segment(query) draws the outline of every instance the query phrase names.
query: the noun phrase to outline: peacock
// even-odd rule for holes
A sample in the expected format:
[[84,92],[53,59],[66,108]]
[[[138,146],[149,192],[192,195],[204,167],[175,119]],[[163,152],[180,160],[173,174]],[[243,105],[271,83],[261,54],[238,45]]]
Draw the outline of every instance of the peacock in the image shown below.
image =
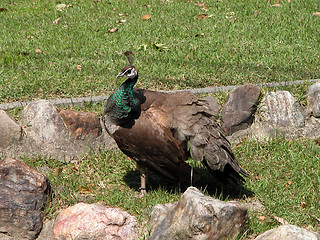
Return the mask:
[[138,72],[134,64],[134,55],[130,50],[124,53],[128,59],[130,64],[122,69],[116,77],[123,77],[127,78],[117,90],[106,101],[103,113],[103,119],[106,130],[113,138],[122,152],[135,161],[140,172],[141,184],[140,190],[143,196],[146,192],[146,177],[147,169],[172,181],[189,182],[191,177],[195,181],[200,180],[200,174],[193,169],[186,161],[190,158],[199,161],[215,176],[220,179],[233,179],[240,183],[245,181],[243,176],[248,177],[248,175],[238,164],[233,153],[229,142],[224,135],[215,118],[216,110],[213,103],[215,99],[209,96],[200,99],[190,92],[185,91],[181,92],[167,93],[133,88],[138,79]]

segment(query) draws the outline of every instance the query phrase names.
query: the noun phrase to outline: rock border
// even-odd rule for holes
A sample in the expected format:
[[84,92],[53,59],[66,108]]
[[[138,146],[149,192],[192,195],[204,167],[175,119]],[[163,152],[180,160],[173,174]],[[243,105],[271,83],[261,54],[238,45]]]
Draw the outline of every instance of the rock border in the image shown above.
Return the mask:
[[[104,95],[100,96],[79,97],[73,98],[66,98],[47,100],[55,106],[70,106],[81,105],[85,103],[92,102],[103,102],[107,100],[110,95]],[[210,93],[230,91],[242,85],[229,85],[231,86],[211,87],[202,88],[188,89],[177,90],[165,91],[159,91],[162,92],[176,92],[189,91],[195,94],[205,94]],[[301,80],[281,82],[262,83],[258,84],[253,84],[260,87],[272,87],[287,86],[298,85],[303,84],[309,82],[316,82],[320,81],[320,79],[312,79],[308,80]],[[12,109],[16,107],[24,107],[31,103],[33,103],[36,101],[29,101],[25,102],[20,102],[4,103],[0,104],[0,110],[7,110]]]

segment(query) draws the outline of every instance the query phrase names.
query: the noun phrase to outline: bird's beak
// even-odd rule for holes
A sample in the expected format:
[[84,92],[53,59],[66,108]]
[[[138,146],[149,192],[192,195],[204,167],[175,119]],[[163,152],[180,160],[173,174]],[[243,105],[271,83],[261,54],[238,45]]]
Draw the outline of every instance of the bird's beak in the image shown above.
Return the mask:
[[121,77],[125,76],[124,75],[124,74],[125,73],[121,72],[117,74],[119,75],[116,76],[116,78]]

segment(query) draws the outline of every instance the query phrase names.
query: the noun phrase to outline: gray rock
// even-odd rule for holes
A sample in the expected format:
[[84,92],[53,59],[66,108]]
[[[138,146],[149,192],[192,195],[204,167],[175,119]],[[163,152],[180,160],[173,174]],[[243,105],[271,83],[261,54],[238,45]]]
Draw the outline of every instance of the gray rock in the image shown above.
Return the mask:
[[53,228],[53,232],[55,239],[61,240],[68,239],[105,239],[116,240],[121,239],[132,240],[138,238],[136,231],[137,231],[137,222],[134,217],[118,208],[110,208],[100,204],[91,204],[79,203],[60,212],[55,221]]
[[223,124],[222,126],[228,136],[235,132],[249,127],[252,123],[254,119],[254,115],[258,102],[261,92],[261,88],[253,84],[249,84],[238,87],[231,91],[221,113],[222,115]]
[[154,210],[151,215],[150,224],[153,228],[151,229],[150,240],[160,240],[164,239],[168,240],[181,239],[232,239],[241,231],[247,218],[247,209],[239,203],[234,201],[224,202],[204,195],[197,189],[193,187],[189,187],[178,202],[174,204],[165,206],[159,205],[155,206]]
[[152,229],[158,224],[164,220],[167,216],[169,212],[173,210],[177,204],[177,202],[173,202],[175,203],[158,204],[153,208],[149,222],[150,228],[151,229]]
[[276,239],[287,240],[320,240],[320,234],[303,229],[293,225],[281,225],[280,227],[273,229],[267,231],[262,234],[261,234],[254,240],[272,240]]
[[41,145],[50,143],[54,143],[60,139],[64,139],[67,138],[67,131],[65,126],[59,114],[56,109],[49,101],[45,100],[40,100],[30,104],[25,107],[21,113],[21,122],[24,126],[28,134],[34,139],[37,144]]
[[39,235],[37,239],[38,240],[54,240],[53,229],[54,223],[54,219],[50,219],[52,220],[47,220],[43,223],[43,227],[42,230]]
[[[112,149],[116,147],[116,143],[109,135],[103,127],[102,122],[95,113],[84,113],[62,110],[60,116],[57,110],[47,100],[39,100],[39,101],[31,103],[24,108],[20,117],[21,124],[24,128],[23,134],[19,134],[18,130],[8,132],[8,137],[5,131],[9,127],[0,132],[0,141],[2,135],[7,138],[10,144],[6,144],[6,139],[0,143],[0,157],[14,157],[40,155],[49,156],[62,160],[71,160],[89,152],[93,150],[97,150],[101,148]],[[19,125],[16,128],[22,131]],[[9,139],[19,139],[19,141],[11,140]],[[9,146],[3,147],[4,144]],[[0,116],[0,124],[1,122],[1,114]]]
[[244,204],[244,205],[249,211],[258,212],[264,211],[265,209],[264,205],[258,200],[257,199],[253,199],[253,200],[246,201]]
[[35,239],[41,230],[43,221],[43,209],[47,201],[50,188],[49,181],[47,177],[26,164],[22,161],[9,158],[0,161],[0,232],[16,239]]
[[0,239],[3,240],[18,240],[14,237],[12,237],[2,233],[0,233]]
[[308,108],[311,114],[315,117],[319,118],[320,116],[320,82],[317,82],[308,88],[307,93],[307,98]]
[[21,140],[22,136],[22,127],[10,116],[4,111],[0,109],[0,147],[2,148],[6,148],[15,143],[17,143]]
[[268,92],[265,96],[261,102],[261,109],[259,121],[263,122],[263,123],[275,128],[280,127],[286,127],[284,128],[293,127],[297,128],[304,127],[305,123],[305,118],[304,118],[302,109],[296,98],[295,98],[287,91],[278,91],[276,92]]

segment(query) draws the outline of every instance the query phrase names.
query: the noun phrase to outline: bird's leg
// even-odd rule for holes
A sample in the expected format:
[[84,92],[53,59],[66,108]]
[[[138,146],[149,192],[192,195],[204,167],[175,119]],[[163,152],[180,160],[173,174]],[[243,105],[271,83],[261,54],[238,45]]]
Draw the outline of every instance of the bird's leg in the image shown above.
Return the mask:
[[141,196],[143,196],[147,194],[146,187],[146,176],[147,174],[145,170],[143,173],[142,171],[140,176],[141,184],[141,188],[140,186]]
[[141,193],[141,197],[147,194],[146,188],[147,176],[147,169],[145,167],[138,164],[137,165],[137,166],[140,172],[140,180],[141,184],[140,189]]

